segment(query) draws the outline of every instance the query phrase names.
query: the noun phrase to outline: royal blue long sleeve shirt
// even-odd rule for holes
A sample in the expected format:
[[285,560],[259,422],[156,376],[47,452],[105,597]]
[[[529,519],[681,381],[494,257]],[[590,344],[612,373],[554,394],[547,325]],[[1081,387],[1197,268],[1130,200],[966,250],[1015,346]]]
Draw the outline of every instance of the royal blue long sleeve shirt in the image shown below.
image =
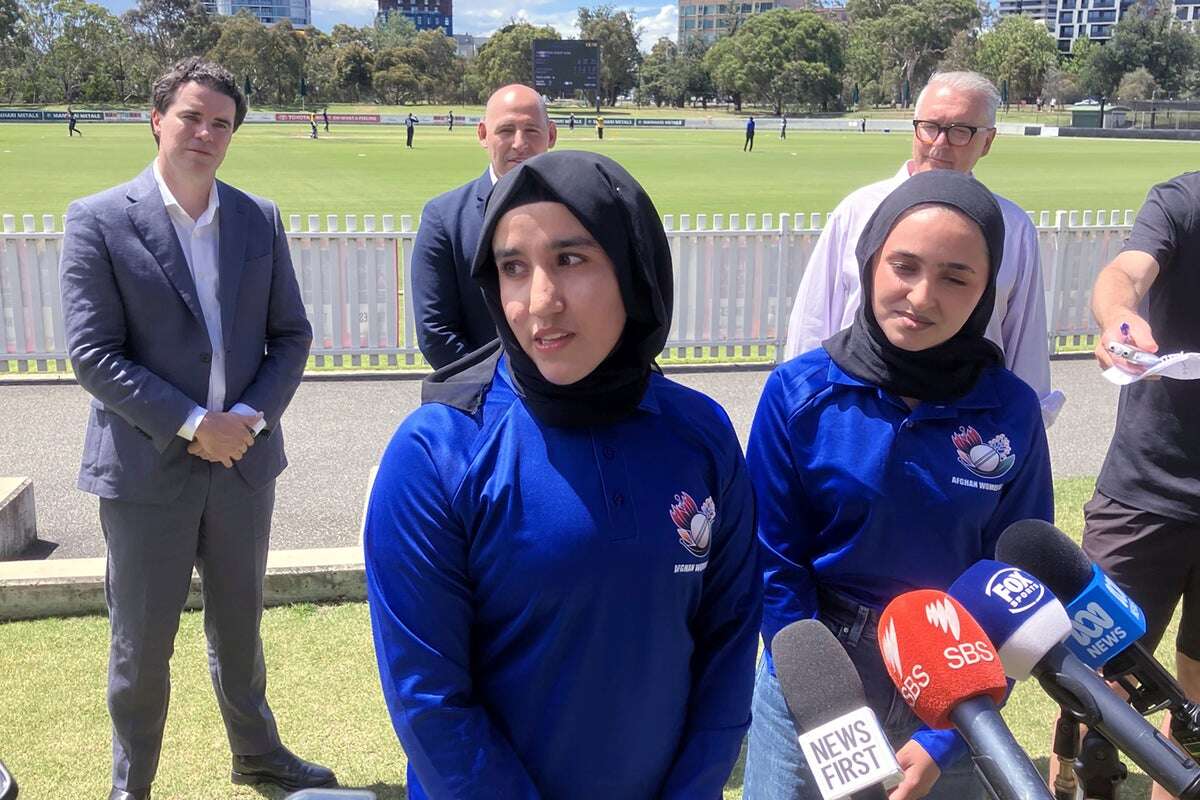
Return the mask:
[[[953,402],[923,402],[912,410],[899,398],[843,372],[821,347],[779,366],[768,379],[755,416],[747,449],[748,466],[757,494],[758,528],[764,571],[764,612],[762,634],[767,650],[776,633],[791,622],[819,615],[818,586],[824,586],[879,610],[901,593],[920,588],[946,589],[974,561],[993,557],[997,538],[1010,523],[1024,519],[1053,520],[1053,492],[1047,442],[1036,393],[1002,366],[986,369],[970,392]],[[953,731],[920,730],[914,737],[944,769],[965,752],[965,745]]]
[[421,406],[399,427],[382,460],[369,503],[364,537],[370,610],[383,691],[396,732],[408,756],[408,791],[412,798],[718,798],[738,755],[749,714],[761,603],[761,570],[757,561],[752,493],[738,442],[726,415],[712,400],[655,374],[636,413],[615,425],[561,429],[540,424],[514,394],[502,359],[481,407],[474,415],[435,402]]

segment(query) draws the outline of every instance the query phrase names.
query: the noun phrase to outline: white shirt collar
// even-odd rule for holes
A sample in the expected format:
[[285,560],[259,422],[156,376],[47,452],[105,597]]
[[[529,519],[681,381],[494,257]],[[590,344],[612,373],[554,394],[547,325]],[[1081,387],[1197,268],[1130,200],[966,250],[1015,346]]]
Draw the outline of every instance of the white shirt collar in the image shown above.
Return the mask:
[[191,224],[198,227],[210,224],[214,220],[216,212],[219,207],[219,199],[215,179],[210,188],[208,204],[205,210],[197,220],[192,220],[189,214],[183,208],[170,190],[162,176],[156,158],[152,163],[154,178],[164,203],[169,213],[179,214]]
[[489,163],[489,175],[493,186],[498,182],[499,178],[494,169],[493,165]]
[[[903,164],[896,176],[898,178],[903,180],[912,176],[913,172],[914,164],[913,160],[909,159]],[[973,171],[967,173],[970,177],[974,177]]]

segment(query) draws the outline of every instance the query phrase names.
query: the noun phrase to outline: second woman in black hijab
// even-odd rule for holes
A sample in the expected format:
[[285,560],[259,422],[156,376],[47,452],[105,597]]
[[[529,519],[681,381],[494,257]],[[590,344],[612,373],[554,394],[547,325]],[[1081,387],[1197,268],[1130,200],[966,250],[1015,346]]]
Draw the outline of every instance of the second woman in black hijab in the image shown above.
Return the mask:
[[1035,392],[1005,368],[997,348],[983,337],[992,309],[1004,234],[1003,219],[991,192],[967,175],[939,170],[916,174],[885,199],[866,226],[857,248],[864,298],[854,324],[816,349],[780,366],[768,379],[754,422],[746,454],[756,493],[765,589],[762,634],[766,650],[757,675],[744,788],[745,800],[794,800],[820,797],[807,772],[773,667],[770,644],[778,631],[797,619],[820,618],[842,642],[860,673],[868,699],[896,751],[905,778],[889,800],[971,800],[984,796],[957,733],[924,729],[896,692],[881,660],[876,634],[879,611],[898,595],[916,588],[946,589],[971,563],[993,555],[997,537],[1011,522],[1031,518],[1053,520],[1052,486],[1045,433]]
[[634,178],[604,156],[560,151],[536,157],[501,178],[488,203],[474,274],[501,335],[499,341],[435,374],[424,386],[424,403],[397,431],[382,461],[366,518],[365,545],[370,609],[385,699],[408,760],[410,798],[719,798],[747,728],[761,596],[749,482],[735,434],[724,412],[711,400],[664,378],[654,365],[670,328],[672,293],[671,253],[655,208]]

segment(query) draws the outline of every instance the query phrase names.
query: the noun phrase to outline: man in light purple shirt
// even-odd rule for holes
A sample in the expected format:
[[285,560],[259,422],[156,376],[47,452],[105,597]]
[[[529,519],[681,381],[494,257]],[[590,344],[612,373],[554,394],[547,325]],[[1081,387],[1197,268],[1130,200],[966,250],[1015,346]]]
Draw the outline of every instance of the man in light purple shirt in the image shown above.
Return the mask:
[[[932,169],[953,169],[970,174],[978,160],[988,153],[996,134],[995,113],[1001,98],[989,80],[974,72],[936,73],[916,100],[912,157],[893,177],[858,189],[846,197],[830,215],[806,266],[790,317],[784,357],[788,359],[820,346],[822,341],[851,324],[862,298],[855,248],[862,230],[882,200],[913,174]],[[986,335],[1004,350],[1005,365],[1034,389],[1041,400],[1044,422],[1051,425],[1066,398],[1059,391],[1051,391],[1044,291],[1036,229],[1024,211],[1014,203],[997,195],[1006,227],[1004,254],[998,277],[995,307]]]

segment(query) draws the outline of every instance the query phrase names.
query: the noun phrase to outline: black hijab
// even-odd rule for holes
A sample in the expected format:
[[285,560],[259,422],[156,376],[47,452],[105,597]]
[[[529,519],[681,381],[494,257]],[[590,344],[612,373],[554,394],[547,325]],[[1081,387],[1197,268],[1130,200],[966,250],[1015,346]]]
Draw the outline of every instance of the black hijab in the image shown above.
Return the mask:
[[[859,239],[856,249],[862,289],[862,302],[851,326],[822,342],[837,366],[855,377],[878,386],[895,395],[926,401],[956,399],[968,393],[986,367],[1003,363],[1002,351],[984,336],[994,308],[997,275],[1002,258],[1005,232],[1002,213],[992,193],[974,178],[953,170],[932,170],[913,175],[890,194],[874,212]],[[880,327],[873,312],[873,274],[883,244],[901,216],[913,207],[930,204],[941,205],[959,210],[978,225],[986,243],[989,262],[988,282],[980,299],[961,330],[942,344],[919,351],[907,351],[893,345]]]
[[[669,333],[673,301],[673,273],[669,244],[658,213],[646,192],[622,166],[604,156],[577,150],[541,154],[506,174],[496,184],[488,200],[472,272],[499,333],[500,340],[435,373],[427,382],[423,398],[462,407],[481,401],[501,351],[506,356],[516,388],[533,415],[545,424],[556,426],[582,426],[614,423],[632,414],[644,396],[657,355],[662,351]],[[540,201],[561,202],[579,221],[611,259],[628,319],[614,350],[589,374],[571,385],[556,385],[546,380],[522,347],[507,322],[500,298],[498,272],[491,243],[500,218],[513,208]]]

